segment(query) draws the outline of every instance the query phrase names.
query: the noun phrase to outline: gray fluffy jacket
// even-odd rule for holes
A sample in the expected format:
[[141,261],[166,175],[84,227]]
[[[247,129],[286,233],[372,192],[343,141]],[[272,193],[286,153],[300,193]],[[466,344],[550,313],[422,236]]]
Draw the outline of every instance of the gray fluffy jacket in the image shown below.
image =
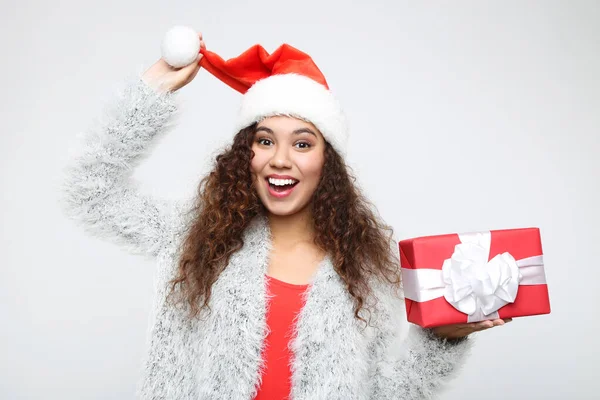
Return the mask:
[[[62,203],[68,216],[75,219],[92,234],[110,239],[134,253],[153,256],[157,261],[156,295],[142,375],[137,390],[138,399],[176,399],[252,400],[256,394],[264,365],[262,358],[263,340],[268,332],[265,318],[267,302],[265,278],[271,243],[270,230],[265,216],[259,215],[253,219],[243,235],[244,247],[234,254],[213,287],[210,305],[212,311],[203,318],[190,319],[184,306],[171,306],[166,302],[167,283],[176,273],[178,248],[187,224],[184,215],[190,201],[172,204],[143,195],[132,182],[131,173],[138,162],[150,152],[151,145],[173,126],[178,112],[177,93],[158,93],[144,83],[138,74],[128,76],[100,120],[80,138],[79,150],[65,169]],[[353,299],[333,267],[330,256],[325,256],[305,294],[305,305],[296,319],[295,337],[291,343],[292,357],[291,400],[362,400],[421,399],[434,397],[462,363],[473,339],[451,342],[434,337],[431,332],[406,322],[404,300],[383,284],[372,285],[378,302],[368,327],[354,317]]]

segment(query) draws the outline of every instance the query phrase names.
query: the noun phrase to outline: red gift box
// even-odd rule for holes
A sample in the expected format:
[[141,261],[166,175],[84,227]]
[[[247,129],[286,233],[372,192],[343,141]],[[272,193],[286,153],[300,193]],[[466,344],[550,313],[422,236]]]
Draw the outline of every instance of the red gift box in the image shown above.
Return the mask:
[[490,319],[546,314],[550,313],[549,296],[544,271],[540,233],[538,228],[526,228],[457,234],[452,234],[422,237],[399,241],[400,257],[408,321],[426,328],[450,324],[472,322]]

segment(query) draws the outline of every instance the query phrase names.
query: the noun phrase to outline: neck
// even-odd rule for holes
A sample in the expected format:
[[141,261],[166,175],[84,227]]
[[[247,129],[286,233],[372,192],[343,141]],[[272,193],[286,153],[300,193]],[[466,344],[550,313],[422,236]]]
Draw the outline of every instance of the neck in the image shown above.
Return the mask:
[[282,216],[268,213],[268,218],[273,242],[286,247],[295,245],[301,242],[307,242],[312,243],[314,236],[314,225],[311,212],[309,207],[305,207],[303,210],[294,214]]

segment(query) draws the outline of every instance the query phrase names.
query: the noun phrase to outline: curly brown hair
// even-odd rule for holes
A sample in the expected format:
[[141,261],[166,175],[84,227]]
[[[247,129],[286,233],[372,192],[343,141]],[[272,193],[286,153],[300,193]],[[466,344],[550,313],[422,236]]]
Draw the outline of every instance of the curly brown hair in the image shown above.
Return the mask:
[[[212,285],[226,267],[231,255],[243,246],[242,233],[249,223],[256,215],[267,211],[257,195],[250,165],[253,156],[252,145],[255,135],[257,124],[253,124],[237,133],[231,146],[217,156],[213,170],[201,180],[192,213],[191,222],[180,250],[180,257],[176,276],[170,283],[169,299],[179,289],[179,296],[175,303],[185,301],[190,308],[190,317],[196,317],[204,308],[208,308]],[[311,199],[315,230],[314,244],[326,252],[330,253],[334,268],[346,284],[347,290],[355,299],[354,315],[357,319],[367,322],[359,314],[363,308],[371,311],[366,301],[372,292],[369,282],[370,277],[382,278],[400,288],[400,270],[390,246],[393,229],[384,224],[355,184],[356,179],[350,172],[343,159],[329,143],[325,141],[325,159],[320,181]]]

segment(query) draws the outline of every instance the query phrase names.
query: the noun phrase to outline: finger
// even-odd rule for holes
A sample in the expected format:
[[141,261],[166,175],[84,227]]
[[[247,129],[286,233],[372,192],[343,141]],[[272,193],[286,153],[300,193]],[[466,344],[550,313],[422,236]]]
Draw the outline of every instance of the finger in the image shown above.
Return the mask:
[[188,79],[188,82],[192,81],[195,77],[200,69],[200,67],[198,63],[197,66]]
[[483,329],[486,327],[480,322],[472,322],[474,323],[460,324],[454,325],[457,331],[462,332],[466,332],[464,333],[469,334]]
[[512,320],[514,319],[510,318],[506,318],[502,320],[506,323],[513,321]]
[[200,42],[200,47],[204,49],[206,49],[206,46],[204,41],[202,39]]
[[201,32],[197,31],[198,33],[199,38],[202,42],[203,37]]
[[187,78],[193,74],[198,67],[200,58],[201,58],[199,53],[194,61],[193,61],[188,65],[184,67],[183,67],[177,71],[177,74],[182,77]]
[[474,332],[481,330],[483,327],[482,323],[480,322],[474,322],[468,324],[468,329]]
[[493,322],[491,321],[483,321],[475,323],[474,328],[475,329],[478,331],[484,330],[493,327]]
[[194,62],[190,65],[193,65],[195,67],[199,65],[201,58],[202,60],[203,55],[202,53],[198,53],[196,58]]
[[488,321],[483,321],[483,323],[484,329],[488,329],[493,327],[494,325],[494,321],[490,320],[486,320]]

